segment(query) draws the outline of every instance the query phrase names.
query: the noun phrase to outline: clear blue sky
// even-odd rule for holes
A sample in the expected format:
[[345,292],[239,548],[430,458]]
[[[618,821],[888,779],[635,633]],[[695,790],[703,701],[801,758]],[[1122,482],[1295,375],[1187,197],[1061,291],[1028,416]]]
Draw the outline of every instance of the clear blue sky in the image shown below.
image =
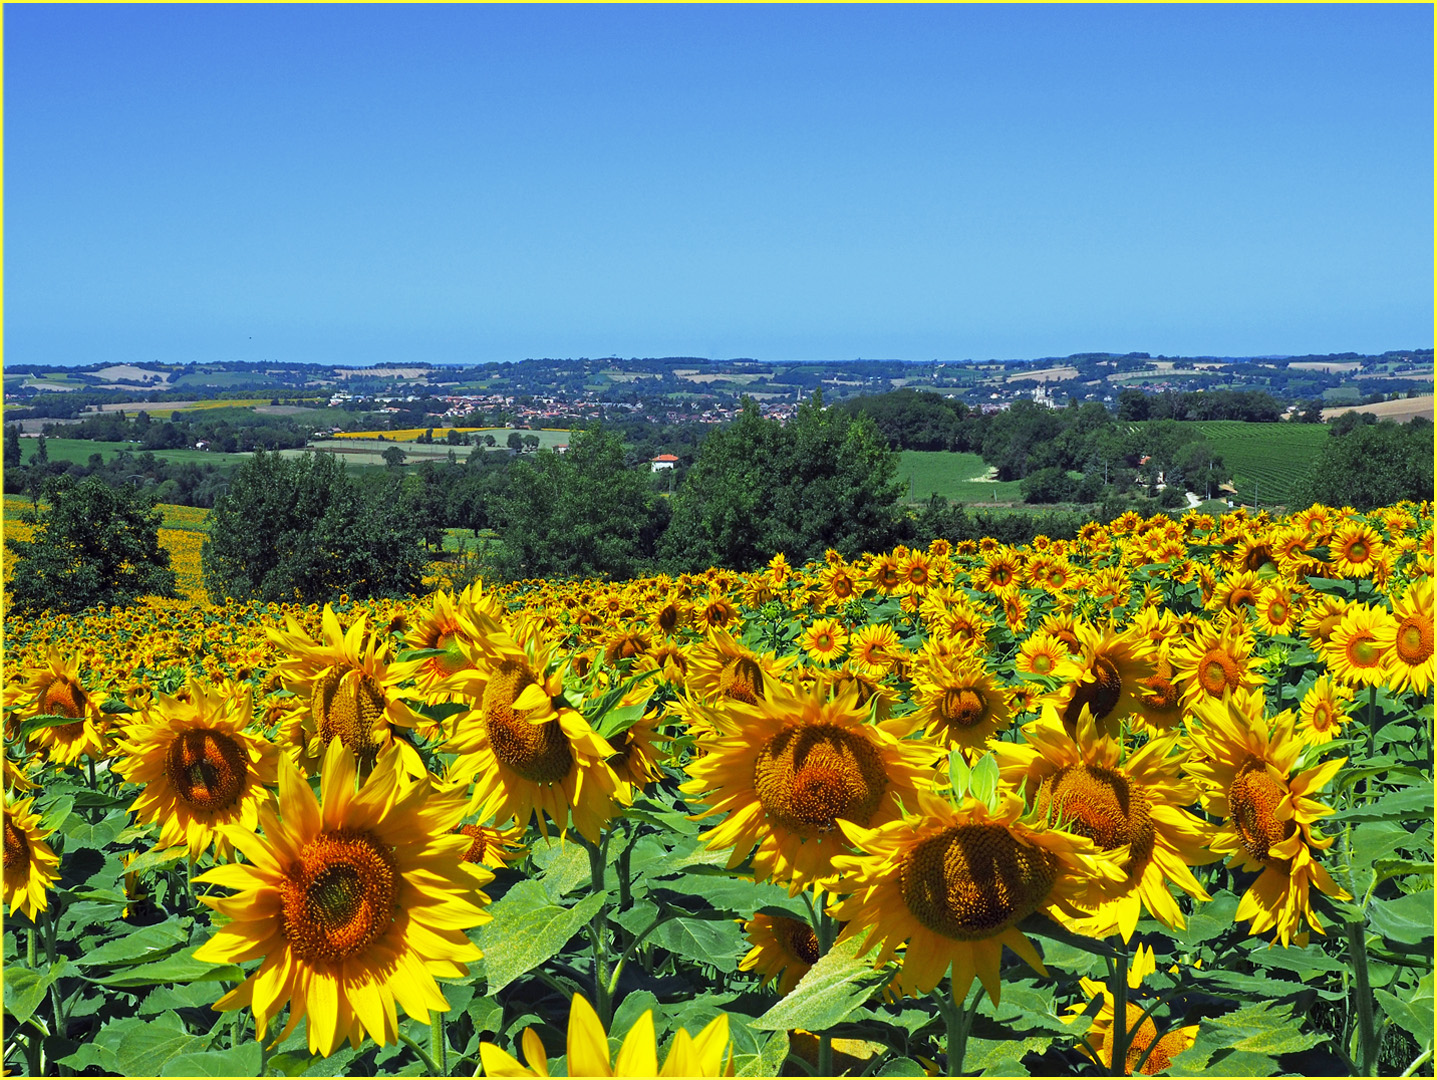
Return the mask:
[[4,346],[9,363],[253,360],[465,363],[538,357],[695,355],[789,359],[1036,357],[1099,350],[1228,355],[1412,348],[1433,343],[1433,10],[1429,5],[1199,6],[166,6],[4,6]]

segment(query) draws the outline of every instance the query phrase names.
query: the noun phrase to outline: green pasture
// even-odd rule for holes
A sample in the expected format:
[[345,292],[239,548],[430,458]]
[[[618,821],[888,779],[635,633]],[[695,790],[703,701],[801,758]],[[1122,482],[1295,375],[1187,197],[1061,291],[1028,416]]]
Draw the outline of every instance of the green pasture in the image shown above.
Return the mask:
[[905,450],[900,453],[900,466],[897,474],[907,490],[905,497],[911,501],[924,502],[935,492],[951,500],[966,503],[1018,502],[1022,499],[1019,481],[1000,482],[976,479],[985,475],[989,467],[977,453]]
[[1203,435],[1221,456],[1234,476],[1239,501],[1251,503],[1255,496],[1262,505],[1289,504],[1296,496],[1296,486],[1305,478],[1329,437],[1326,425],[1284,422],[1274,423],[1251,423],[1239,421],[1196,422]]
[[[92,454],[100,453],[104,461],[109,462],[121,451],[128,450],[138,457],[144,451],[139,443],[92,440],[53,438],[46,438],[47,453],[50,460],[85,464]],[[249,457],[249,453],[231,453],[183,448],[179,449],[153,451],[156,458],[175,464],[184,463],[212,464],[218,467],[234,466]],[[22,439],[23,459],[26,464],[30,462],[38,440]]]

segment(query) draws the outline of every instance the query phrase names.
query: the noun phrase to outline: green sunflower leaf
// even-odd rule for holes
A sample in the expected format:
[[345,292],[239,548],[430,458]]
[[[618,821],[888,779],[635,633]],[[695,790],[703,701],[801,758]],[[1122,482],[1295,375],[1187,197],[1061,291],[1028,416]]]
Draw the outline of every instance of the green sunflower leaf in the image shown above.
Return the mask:
[[871,961],[859,958],[858,950],[865,935],[859,934],[844,942],[836,943],[803,977],[793,991],[756,1020],[751,1021],[750,1026],[760,1030],[792,1030],[800,1028],[812,1032],[821,1032],[841,1022],[866,1002],[874,989],[890,977],[885,971],[875,969]]

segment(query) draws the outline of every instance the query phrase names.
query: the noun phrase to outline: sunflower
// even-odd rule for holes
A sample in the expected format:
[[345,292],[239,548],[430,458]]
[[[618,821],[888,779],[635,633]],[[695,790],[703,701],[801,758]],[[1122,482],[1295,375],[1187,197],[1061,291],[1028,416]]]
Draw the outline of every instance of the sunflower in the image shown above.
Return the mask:
[[727,812],[724,822],[701,836],[712,850],[732,848],[729,867],[736,867],[758,846],[753,861],[755,877],[786,882],[792,895],[811,884],[825,884],[833,877],[833,857],[842,851],[841,819],[869,827],[894,819],[927,782],[940,752],[928,741],[908,739],[918,721],[914,715],[870,724],[856,686],[832,697],[823,683],[802,694],[777,683],[770,697],[753,705],[732,701],[701,711],[718,736],[699,741],[705,753],[688,768],[692,778],[679,789],[709,804],[699,818]]
[[[1168,1069],[1176,1056],[1194,1044],[1199,1025],[1190,1025],[1172,1029],[1161,1036],[1151,1016],[1144,1017],[1145,1006],[1136,1002],[1137,993],[1130,993],[1126,1005],[1126,1021],[1128,1044],[1125,1056],[1125,1075],[1131,1075],[1146,1053],[1147,1058],[1140,1071],[1145,1075],[1154,1075]],[[1086,1042],[1098,1055],[1097,1062],[1110,1072],[1114,1047],[1113,1031],[1116,1013],[1115,1005],[1105,984],[1084,976],[1079,981],[1088,1002],[1102,995],[1103,1001],[1086,1034]],[[1151,947],[1140,944],[1129,967],[1127,980],[1130,991],[1139,991],[1144,977],[1156,970],[1155,956]],[[1088,1003],[1072,1005],[1063,1022],[1072,1022],[1088,1011]],[[1082,1047],[1083,1053],[1092,1058],[1087,1047]]]
[[995,592],[1017,584],[1022,567],[1021,557],[1014,549],[1002,548],[988,555],[981,566],[971,575],[974,588],[982,591]]
[[1104,852],[1126,847],[1122,883],[1081,905],[1092,916],[1071,927],[1078,932],[1101,938],[1120,930],[1125,941],[1132,937],[1143,907],[1170,928],[1183,929],[1186,921],[1167,888],[1170,881],[1198,900],[1211,899],[1188,868],[1214,861],[1205,849],[1206,827],[1182,808],[1197,801],[1197,788],[1178,774],[1185,755],[1177,750],[1177,735],[1149,739],[1137,752],[1126,750],[1121,740],[1098,735],[1088,712],[1080,714],[1076,739],[1068,734],[1050,705],[1038,720],[1023,727],[1026,743],[996,743],[992,748],[1005,781],[1024,794],[1038,818],[1053,821],[1070,832],[1090,838]]
[[[597,1015],[583,994],[573,995],[567,1037],[567,1073],[574,1077],[724,1076],[731,1061],[728,1014],[720,1013],[694,1038],[683,1028],[677,1033],[661,1070],[658,1065],[656,1040],[652,1009],[640,1016],[625,1037],[616,1058],[611,1061],[609,1040]],[[484,1075],[494,1077],[549,1076],[547,1055],[541,1040],[532,1028],[526,1028],[521,1039],[528,1070],[494,1043],[480,1043],[480,1053]]]
[[[286,716],[285,729],[299,740],[299,761],[309,774],[315,772],[329,742],[337,737],[359,757],[362,771],[371,767],[379,750],[392,742],[399,746],[406,771],[419,778],[427,771],[415,748],[395,733],[398,728],[416,728],[427,722],[400,699],[396,688],[406,673],[389,662],[390,644],[367,630],[367,614],[362,614],[345,632],[329,604],[324,605],[319,642],[309,637],[292,617],[286,617],[286,630],[268,630],[269,639],[286,654],[273,670],[298,700]],[[456,635],[452,643],[462,645],[465,639]]]
[[1298,620],[1300,609],[1300,600],[1287,585],[1271,583],[1257,590],[1254,606],[1257,627],[1270,635],[1281,635],[1290,633]]
[[461,860],[470,840],[452,831],[463,812],[463,800],[435,796],[430,784],[404,778],[396,748],[381,750],[370,776],[356,792],[358,761],[340,740],[330,740],[321,772],[322,795],[318,801],[298,769],[286,759],[279,769],[279,813],[267,804],[259,812],[263,836],[234,825],[220,826],[226,837],[249,861],[216,867],[196,879],[239,891],[229,898],[202,897],[202,901],[229,919],[194,955],[205,962],[232,963],[263,957],[260,968],[212,1007],[220,1012],[251,1006],[259,1039],[285,1002],[290,1004],[289,1021],[273,1045],[282,1042],[307,1015],[308,1050],[329,1056],[346,1037],[356,1049],[366,1033],[382,1045],[398,1039],[396,1003],[420,1023],[430,1023],[429,1013],[450,1008],[434,978],[466,976],[466,963],[481,957],[463,932],[488,920],[482,886],[493,878],[487,870]]
[[525,830],[524,826],[517,825],[507,829],[473,824],[464,824],[457,827],[456,832],[468,838],[470,847],[461,855],[461,861],[497,869],[523,856],[527,850],[521,843]]
[[[606,761],[620,781],[621,801],[631,802],[633,789],[640,789],[663,776],[660,764],[663,755],[656,744],[660,737],[657,732],[658,716],[656,711],[650,711],[628,727],[607,739],[615,753]],[[638,689],[633,696],[646,695],[648,690]],[[621,706],[630,703],[627,698],[620,701]]]
[[1224,699],[1202,701],[1188,736],[1204,757],[1188,761],[1184,769],[1199,784],[1205,811],[1225,822],[1208,844],[1231,865],[1261,873],[1242,898],[1235,917],[1250,921],[1253,935],[1273,929],[1285,947],[1295,937],[1304,944],[1306,935],[1298,933],[1302,919],[1320,934],[1325,932],[1311,907],[1310,887],[1341,900],[1350,899],[1314,857],[1333,843],[1316,832],[1315,821],[1333,811],[1313,798],[1335,775],[1347,759],[1339,757],[1292,775],[1305,744],[1294,736],[1294,719],[1290,709],[1270,718],[1264,716],[1262,692],[1240,691]]
[[815,663],[825,663],[838,660],[843,656],[848,642],[848,633],[836,619],[827,618],[815,620],[799,637],[799,645]]
[[540,829],[547,835],[546,815],[563,830],[571,815],[579,833],[597,844],[604,823],[613,815],[620,781],[606,761],[615,755],[614,748],[594,731],[585,718],[565,701],[562,674],[551,667],[551,654],[534,627],[520,627],[518,639],[497,623],[487,630],[478,648],[460,644],[475,666],[453,676],[440,687],[465,697],[472,707],[456,717],[455,733],[443,749],[456,755],[447,773],[465,784],[471,776],[476,781],[468,809],[525,826],[538,813]]
[[413,660],[397,662],[391,665],[393,683],[398,686],[412,677],[416,682],[418,694],[434,701],[433,690],[437,683],[469,665],[469,660],[458,650],[457,640],[475,641],[481,634],[475,619],[478,612],[496,619],[501,611],[495,594],[483,594],[482,583],[475,581],[457,596],[445,591],[436,592],[432,598],[430,611],[422,622],[408,631],[403,641],[409,650],[436,650],[442,653]]
[[3,810],[4,854],[3,864],[4,900],[12,917],[18,912],[34,922],[38,913],[47,910],[47,891],[59,877],[59,859],[44,839],[55,830],[42,828],[39,816],[32,811],[33,798],[8,801]]
[[1070,656],[1066,646],[1050,632],[1040,629],[1031,634],[1020,646],[1018,654],[1014,660],[1015,670],[1021,674],[1044,676],[1051,676],[1055,675],[1059,665]]
[[1183,685],[1182,700],[1184,707],[1189,709],[1203,699],[1221,699],[1227,692],[1256,688],[1267,680],[1254,670],[1251,660],[1254,636],[1241,622],[1233,620],[1224,627],[1207,624],[1198,625],[1191,638],[1173,643],[1170,647],[1169,656],[1179,681]]
[[898,570],[902,582],[900,590],[919,597],[926,594],[933,580],[933,560],[923,551],[913,550],[900,560]]
[[1000,999],[999,962],[1005,945],[1046,976],[1041,957],[1016,924],[1039,909],[1066,920],[1072,899],[1087,893],[1094,879],[1115,882],[1122,878],[1117,860],[1083,836],[1019,822],[1023,800],[1004,792],[994,812],[970,796],[958,808],[924,791],[916,800],[918,813],[871,829],[844,820],[840,826],[848,840],[866,854],[836,858],[842,890],[853,894],[829,912],[846,923],[839,940],[865,934],[862,951],[881,945],[875,963],[884,965],[907,942],[900,979],[905,993],[928,993],[951,967],[953,1000],[963,1002],[976,975],[996,1005]]
[[726,627],[738,617],[737,609],[723,594],[713,594],[705,601],[697,605],[694,611],[694,619],[700,629],[709,632]]
[[130,727],[126,741],[118,747],[126,757],[115,765],[115,772],[144,789],[130,807],[139,821],[160,823],[159,848],[184,844],[192,861],[214,842],[218,858],[230,857],[230,846],[218,830],[221,825],[236,824],[252,832],[257,827],[259,807],[271,798],[267,785],[276,784],[278,749],[265,738],[245,731],[253,717],[252,687],[227,680],[217,685],[191,678],[186,685],[184,698],[159,694],[142,712],[143,721]]
[[793,917],[756,914],[743,928],[752,947],[739,963],[739,971],[755,970],[762,978],[762,986],[777,981],[777,990],[780,997],[787,995],[820,958],[819,942],[813,928],[807,921]]
[[21,689],[21,706],[16,715],[22,717],[56,715],[74,718],[74,722],[38,729],[33,736],[49,761],[59,765],[76,764],[82,755],[98,761],[106,756],[105,722],[92,694],[81,685],[77,660],[65,658],[58,648],[51,647],[48,658],[48,666],[29,672]]
[[866,573],[867,582],[883,596],[889,596],[899,591],[904,582],[899,567],[899,560],[895,555],[886,553],[873,556],[869,563]]
[[1389,648],[1389,664],[1393,677],[1388,684],[1396,691],[1409,690],[1424,696],[1433,681],[1434,631],[1433,587],[1431,578],[1423,577],[1413,582],[1401,598],[1392,601],[1394,624],[1389,631],[1385,626],[1379,644]]
[[901,658],[903,650],[895,629],[887,623],[872,623],[859,628],[854,632],[849,641],[849,652],[854,664],[866,673],[874,677],[881,677],[893,667],[894,662]]
[[1329,544],[1330,560],[1337,573],[1346,578],[1370,577],[1382,563],[1386,545],[1379,533],[1369,525],[1353,521],[1342,525],[1334,533]]
[[1111,624],[1103,629],[1079,622],[1074,631],[1083,652],[1061,664],[1057,674],[1068,681],[1054,693],[1052,699],[1069,734],[1075,734],[1078,717],[1084,708],[1088,709],[1104,734],[1115,735],[1124,716],[1140,710],[1143,690],[1142,681],[1154,675],[1156,649],[1144,636],[1131,630],[1118,631]]
[[831,563],[819,572],[819,581],[822,587],[821,600],[824,607],[842,606],[860,593],[860,579],[853,569],[847,563],[841,562]]
[[1321,651],[1332,676],[1347,684],[1354,686],[1384,685],[1391,680],[1390,659],[1397,634],[1398,622],[1385,608],[1356,603],[1348,608]]
[[708,640],[692,647],[688,653],[688,689],[690,694],[702,700],[728,698],[753,703],[766,696],[768,686],[785,670],[795,663],[796,656],[776,658],[772,652],[756,653],[740,644],[734,637],[721,629],[709,631]]
[[1295,727],[1295,733],[1302,741],[1314,745],[1319,745],[1338,737],[1347,718],[1347,709],[1355,696],[1353,690],[1336,681],[1329,675],[1324,675],[1316,680],[1303,697],[1299,707],[1299,718]]
[[669,599],[654,609],[650,622],[651,627],[657,632],[667,637],[674,635],[680,628],[690,623],[693,618],[692,606],[678,599]]
[[1206,605],[1209,610],[1226,612],[1230,615],[1242,618],[1245,614],[1243,609],[1256,607],[1259,584],[1257,574],[1252,570],[1245,570],[1240,572],[1224,576],[1217,584],[1211,598]]
[[940,741],[947,747],[960,746],[968,750],[980,750],[990,737],[1011,725],[1011,709],[1003,691],[992,678],[981,661],[969,659],[950,664],[931,664],[915,673],[914,686],[917,715],[924,726],[925,734]]

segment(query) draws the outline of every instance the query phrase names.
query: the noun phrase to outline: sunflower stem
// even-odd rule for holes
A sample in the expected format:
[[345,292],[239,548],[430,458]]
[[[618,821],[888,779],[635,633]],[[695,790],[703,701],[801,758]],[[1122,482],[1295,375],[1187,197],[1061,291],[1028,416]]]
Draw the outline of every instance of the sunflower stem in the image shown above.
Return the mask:
[[447,1045],[445,1019],[446,1013],[442,1011],[431,1011],[431,1057],[439,1067],[439,1072],[435,1075],[448,1076]]
[[976,1014],[983,990],[980,984],[975,995],[971,1009],[964,1003],[960,1003],[953,999],[951,978],[933,992],[933,996],[936,1001],[945,1024],[946,1038],[945,1042],[947,1061],[946,1075],[950,1077],[961,1075],[966,1046],[973,1018]]
[[40,929],[32,922],[31,926],[27,935],[26,954],[27,967],[34,971],[37,965],[37,935]]
[[1130,1036],[1127,1024],[1127,1008],[1128,946],[1125,940],[1118,948],[1119,955],[1113,962],[1109,977],[1109,993],[1114,1003],[1114,1021],[1112,1031],[1112,1047],[1108,1074],[1116,1076],[1127,1076],[1126,1065]]
[[[595,993],[595,1010],[606,1030],[612,1020],[609,976],[605,964],[604,929],[607,922],[607,905],[603,905],[589,923],[593,960],[593,978]],[[603,893],[605,886],[605,869],[607,842],[611,833],[605,832],[603,846],[582,840],[589,855],[591,874],[591,886],[594,893]]]
[[89,786],[93,790],[97,789],[97,782],[94,758],[87,754],[86,759]]
[[1433,1048],[1429,1047],[1404,1070],[1401,1076],[1405,1077],[1414,1075],[1416,1071],[1433,1058]]
[[[1375,683],[1369,686],[1369,697],[1366,721],[1368,749],[1369,757],[1375,757],[1376,704],[1377,687]],[[1373,777],[1364,778],[1365,802],[1372,802],[1373,786]]]
[[1365,940],[1365,924],[1350,921],[1346,927],[1352,966],[1355,977],[1355,987],[1360,1059],[1360,1075],[1372,1076],[1377,1061],[1379,1042],[1375,1024],[1372,995],[1369,978]]
[[396,1033],[399,1041],[415,1052],[420,1058],[431,1076],[445,1076],[445,1072],[441,1071],[432,1058],[423,1048],[401,1031]]

